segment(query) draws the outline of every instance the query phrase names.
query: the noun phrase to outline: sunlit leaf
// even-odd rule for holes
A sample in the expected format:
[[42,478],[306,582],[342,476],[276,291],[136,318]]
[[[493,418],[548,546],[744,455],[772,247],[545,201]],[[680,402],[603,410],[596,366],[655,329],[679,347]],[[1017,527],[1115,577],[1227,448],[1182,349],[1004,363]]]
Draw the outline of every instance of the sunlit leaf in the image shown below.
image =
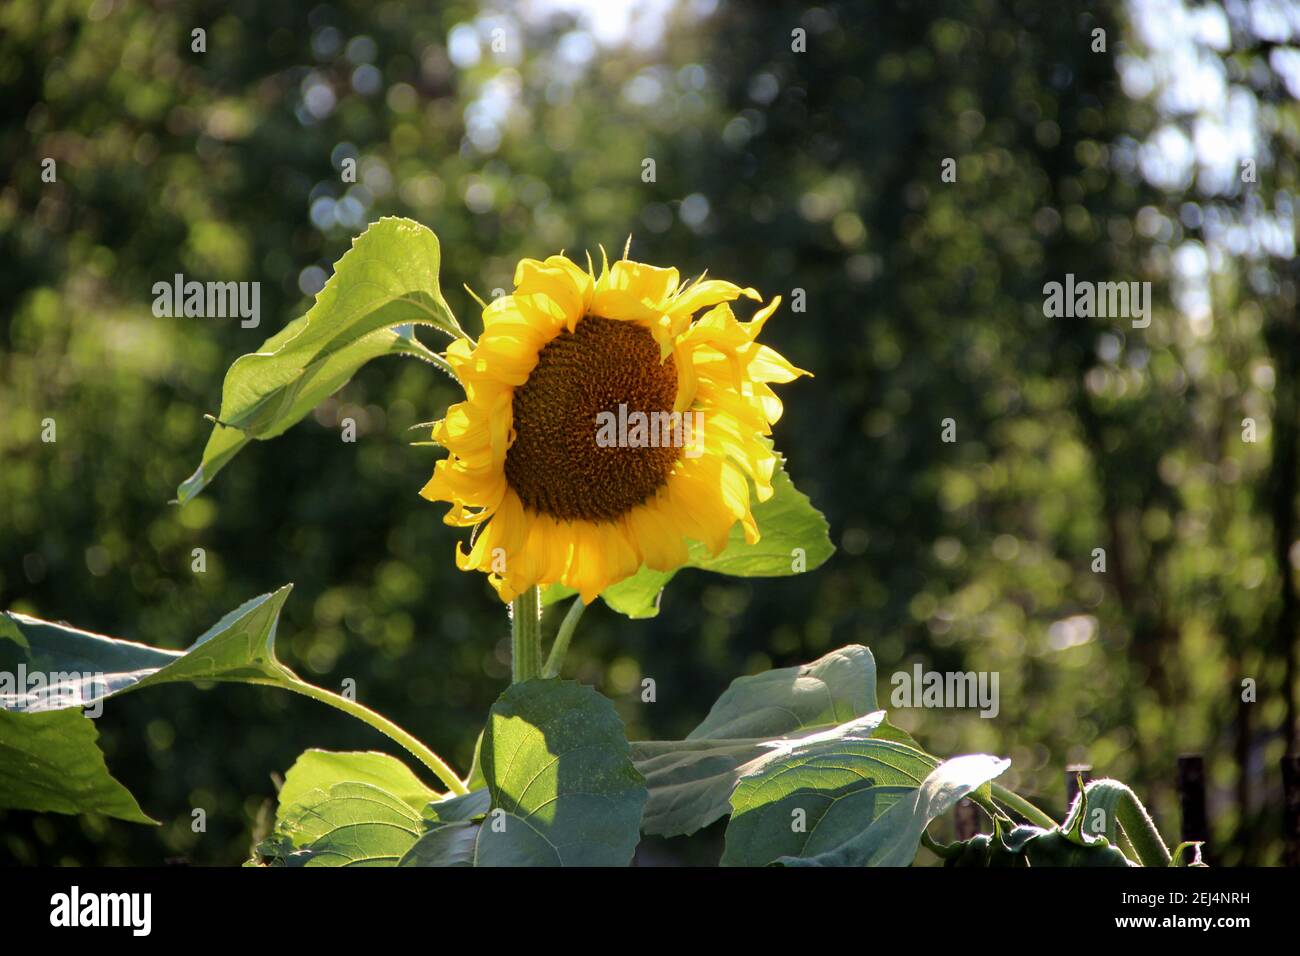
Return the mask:
[[130,792],[110,774],[97,743],[98,733],[93,722],[78,710],[69,709],[33,714],[20,714],[0,709],[0,807],[34,811],[70,814],[97,813],[135,823],[156,823],[143,812]]
[[[777,861],[787,865],[840,866],[909,866],[915,858],[923,833],[931,821],[952,809],[958,801],[1003,773],[1011,761],[988,755],[976,754],[956,757],[941,763],[917,786],[894,801],[880,786],[874,786],[868,779],[833,789],[830,795],[834,803],[818,816],[816,836],[810,835],[798,852],[781,856]],[[805,778],[797,772],[784,778],[783,785],[798,787]],[[869,774],[856,754],[846,762],[850,768]],[[818,780],[819,796],[827,794],[826,782]]]
[[731,811],[730,796],[740,778],[785,753],[794,744],[815,735],[830,733],[845,739],[892,739],[915,746],[909,737],[888,723],[883,711],[876,711],[876,665],[868,648],[851,645],[832,652],[807,665],[777,669],[736,679],[714,705],[703,722],[682,741],[641,741],[632,743],[632,756],[651,793],[642,825],[647,834],[670,836],[692,833]]
[[[715,557],[701,543],[691,542],[686,567],[741,577],[777,577],[794,575],[820,566],[834,551],[826,520],[805,495],[796,489],[782,466],[778,468],[773,478],[774,495],[767,502],[753,503],[752,510],[762,538],[752,545],[746,543],[742,525],[733,526],[728,545]],[[600,596],[615,611],[634,619],[654,617],[658,614],[661,592],[676,573],[643,568],[638,573],[607,588]],[[550,604],[577,593],[559,584],[545,589],[543,603]]]
[[198,468],[176,491],[181,504],[196,496],[249,441],[277,437],[350,380],[362,365],[385,354],[411,355],[450,371],[444,359],[415,339],[409,326],[430,325],[456,337],[464,335],[443,298],[439,285],[440,247],[435,233],[412,220],[389,217],[371,225],[336,263],[332,274],[309,311],[263,343],[259,349],[236,360],[225,375],[220,411]]
[[428,866],[464,865],[487,866],[627,866],[639,839],[639,824],[646,799],[646,788],[631,761],[621,722],[609,701],[588,687],[569,681],[535,679],[510,687],[493,706],[482,742],[482,772],[487,784],[489,809],[473,793],[447,808],[460,807],[466,812],[447,814],[438,804],[429,808],[439,819],[403,859],[403,865]]
[[[116,696],[157,684],[180,682],[236,682],[278,687],[297,692],[317,692],[275,657],[275,635],[281,609],[292,588],[288,585],[250,600],[215,623],[185,651],[164,649],[106,636],[12,612],[0,613],[0,675],[25,676],[11,685],[0,676],[0,717],[20,745],[0,743],[0,806],[31,807],[38,802],[60,812],[106,812],[104,802],[132,819],[132,812],[113,791],[121,788],[105,771],[92,789],[71,774],[40,770],[42,760],[51,768],[64,767],[74,752],[103,767],[93,728],[83,727],[80,708],[99,704]],[[384,764],[384,785],[394,785],[393,758],[363,754],[353,764],[377,775]],[[343,758],[336,756],[310,757],[302,772],[323,776],[329,763]],[[424,789],[407,770],[394,789],[406,795]],[[66,727],[69,750],[58,747],[54,732],[39,734],[41,727]],[[35,748],[52,746],[48,754]],[[94,790],[84,801],[79,795]]]

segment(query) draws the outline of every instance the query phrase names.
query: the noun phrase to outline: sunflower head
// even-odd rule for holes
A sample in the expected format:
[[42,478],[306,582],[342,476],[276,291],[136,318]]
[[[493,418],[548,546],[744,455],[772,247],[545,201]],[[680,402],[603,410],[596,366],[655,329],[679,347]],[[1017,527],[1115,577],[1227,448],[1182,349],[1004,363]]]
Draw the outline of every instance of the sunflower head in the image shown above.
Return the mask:
[[686,563],[688,541],[697,541],[717,555],[739,521],[750,544],[760,538],[750,507],[751,485],[760,502],[771,496],[776,457],[768,437],[782,407],[770,386],[806,374],[756,339],[781,299],[775,298],[746,322],[738,321],[729,304],[742,297],[762,301],[753,289],[704,278],[682,286],[677,271],[625,260],[603,265],[599,278],[559,255],[541,261],[524,259],[516,269],[513,294],[497,298],[483,310],[484,331],[477,344],[458,339],[446,353],[467,395],[433,429],[433,439],[449,450],[420,494],[431,500],[449,502],[448,524],[475,527],[469,551],[458,547],[458,567],[483,571],[507,602],[533,585],[560,583],[577,590],[585,602],[644,566],[666,572]]

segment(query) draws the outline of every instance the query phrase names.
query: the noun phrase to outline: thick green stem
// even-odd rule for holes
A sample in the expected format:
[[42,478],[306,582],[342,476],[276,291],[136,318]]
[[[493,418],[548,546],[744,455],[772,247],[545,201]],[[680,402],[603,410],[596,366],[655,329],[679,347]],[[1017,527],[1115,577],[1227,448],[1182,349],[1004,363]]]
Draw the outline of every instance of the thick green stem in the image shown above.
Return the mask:
[[991,788],[994,798],[1018,813],[1029,822],[1046,829],[1056,828],[1057,824],[1051,817],[1027,800],[1014,792],[999,784],[992,783]]
[[512,647],[512,683],[519,683],[541,676],[541,622],[540,590],[534,586],[515,598],[511,605]]
[[391,721],[356,701],[292,677],[279,685],[290,690],[339,709],[364,722],[396,742],[429,768],[453,794],[462,795],[469,792],[452,769],[436,754],[416,738]]
[[548,678],[558,677],[565,659],[573,634],[586,606],[581,597],[575,597],[559,628],[541,676]]
[[1168,867],[1171,863],[1171,854],[1149,814],[1131,789],[1115,781],[1095,781],[1090,787],[1100,784],[1116,785],[1122,789],[1122,796],[1115,802],[1114,811],[1116,821],[1131,844],[1143,867]]

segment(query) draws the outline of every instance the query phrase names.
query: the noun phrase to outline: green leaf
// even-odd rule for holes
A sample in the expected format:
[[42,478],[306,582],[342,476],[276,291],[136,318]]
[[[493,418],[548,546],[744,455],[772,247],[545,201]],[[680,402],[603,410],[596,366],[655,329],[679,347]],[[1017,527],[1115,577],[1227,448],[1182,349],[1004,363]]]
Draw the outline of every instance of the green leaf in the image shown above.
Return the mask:
[[[1006,831],[1001,820],[995,820],[994,834],[980,834],[966,841],[950,845],[943,853],[947,866],[1030,867],[1126,867],[1143,865],[1129,860],[1117,845],[1121,830],[1147,848],[1152,860],[1149,865],[1192,865],[1194,844],[1184,844],[1177,849],[1187,862],[1182,864],[1170,859],[1145,810],[1130,789],[1119,781],[1104,779],[1090,782],[1076,798],[1064,822],[1049,829],[1024,825]],[[1159,851],[1149,845],[1152,841],[1161,845]]]
[[286,670],[274,658],[271,648],[275,622],[289,587],[255,599],[225,617],[199,639],[189,652],[170,651],[120,640],[12,612],[0,615],[0,678],[0,806],[68,813],[98,812],[137,822],[150,822],[131,795],[108,773],[93,724],[77,709],[149,684],[181,680],[235,680],[273,684]]
[[[768,762],[755,773],[742,778],[731,798],[732,812],[726,835],[722,865],[761,866],[791,857],[809,858],[836,851],[856,836],[869,830],[895,806],[911,807],[915,794],[937,764],[937,759],[896,741],[880,739],[836,739],[832,737],[799,744],[780,760]],[[895,844],[887,838],[900,829],[900,815],[888,817],[887,831],[867,848],[884,847],[889,860],[897,860]]]
[[302,800],[305,794],[313,790],[327,790],[335,784],[347,782],[368,784],[384,791],[418,812],[430,803],[439,800],[442,795],[426,785],[401,761],[387,754],[378,752],[334,752],[310,748],[301,755],[287,773],[279,793],[279,806],[281,814]]
[[385,217],[365,230],[335,265],[334,271],[309,311],[263,343],[259,349],[236,360],[225,376],[220,412],[197,471],[178,487],[177,499],[182,504],[197,495],[250,440],[277,437],[350,380],[360,366],[384,354],[412,355],[451,371],[444,359],[414,338],[410,325],[431,325],[454,336],[465,337],[441,294],[439,283],[440,247],[435,233],[410,219]]
[[851,644],[806,665],[773,670],[736,679],[714,705],[703,722],[682,741],[648,741],[632,743],[633,761],[646,780],[650,795],[641,827],[647,834],[673,836],[694,832],[731,811],[730,797],[739,779],[789,749],[790,743],[833,730],[847,739],[880,737],[916,746],[905,734],[888,724],[882,711],[876,711],[876,667],[869,649]]
[[1018,825],[1005,834],[999,821],[993,834],[979,834],[969,840],[950,846],[944,866],[963,867],[1127,867],[1134,866],[1117,847],[1100,837],[1086,843],[1072,838],[1058,826],[1049,830],[1030,825]]
[[[19,729],[43,714],[61,713],[155,684],[178,682],[236,682],[272,686],[305,694],[360,717],[366,709],[304,682],[276,658],[274,643],[279,615],[292,586],[288,584],[277,591],[254,598],[223,617],[184,651],[167,650],[96,634],[9,611],[0,615],[0,658],[0,713],[8,713]],[[405,796],[427,790],[407,771],[401,775],[391,766],[398,761],[375,754],[355,757],[351,769],[365,769],[377,781]],[[23,781],[23,763],[13,751],[0,750],[0,776]],[[309,759],[301,772],[324,774],[328,765],[346,758],[327,755]],[[0,798],[20,801],[20,788],[0,789]],[[76,808],[75,790],[69,789],[61,805]],[[82,809],[96,812],[94,804]]]
[[482,820],[491,809],[492,800],[491,793],[485,788],[474,790],[464,795],[448,796],[426,805],[424,812],[425,819],[434,825]]
[[569,681],[535,679],[510,687],[492,707],[482,743],[482,770],[491,804],[482,820],[468,819],[483,809],[483,799],[474,794],[429,809],[435,824],[402,859],[402,865],[425,866],[465,865],[486,866],[627,866],[639,839],[639,824],[646,799],[645,785],[631,763],[622,725],[610,702],[588,687]]
[[98,813],[131,822],[148,824],[157,822],[145,814],[129,791],[110,774],[97,743],[98,733],[92,721],[74,709],[32,714],[19,714],[0,709],[0,807],[67,814]]
[[689,740],[749,737],[771,737],[808,729],[835,725],[877,710],[875,661],[869,649],[860,645],[849,645],[829,653],[809,664],[771,670],[756,675],[737,678],[714,704],[705,720],[688,735]]
[[343,782],[301,793],[296,803],[282,809],[274,834],[258,846],[256,853],[262,863],[290,866],[393,866],[414,844],[425,827],[420,811],[382,788],[364,782]]
[[[738,524],[732,528],[729,545],[716,557],[709,556],[703,545],[694,545],[690,566],[733,576],[758,577],[788,576],[818,567],[835,551],[829,537],[829,525],[807,496],[796,489],[785,470],[782,459],[773,476],[774,495],[765,502],[756,503],[752,510],[761,532],[761,540],[751,545],[745,542],[743,528]],[[804,560],[801,572],[793,568],[795,549],[802,549]]]
[[[1066,832],[1059,828],[1043,831],[1035,827],[1013,829],[1009,842],[1015,848],[1015,843],[1020,842],[1018,853],[1029,867],[1132,867],[1137,865],[1129,860],[1119,848],[1100,837],[1089,843],[1081,843],[1070,838]],[[1021,836],[1018,831],[1024,829],[1031,831],[1025,837]]]
[[472,791],[486,786],[486,781],[483,775],[481,760],[483,738],[484,734],[481,730],[476,739],[470,767],[463,782],[468,789]]
[[[778,862],[788,865],[836,866],[908,866],[913,862],[923,833],[932,820],[952,809],[958,801],[1004,772],[1011,761],[983,754],[955,757],[942,763],[928,775],[920,785],[873,816],[872,811],[888,802],[884,794],[875,800],[864,801],[861,795],[871,787],[848,787],[835,791],[834,798],[856,808],[837,812],[827,811],[819,820],[815,844],[811,836],[801,852],[780,858]],[[808,845],[832,847],[820,852],[808,852]]]
[[[637,573],[608,587],[599,595],[607,606],[631,619],[646,619],[658,616],[661,593],[668,582],[674,577],[676,572],[665,572],[643,567]],[[578,591],[559,584],[552,584],[543,589],[542,604],[546,606],[576,595]],[[689,552],[694,553],[693,542]]]
[[[753,545],[745,543],[743,527],[734,525],[728,545],[714,558],[702,544],[691,542],[687,567],[740,577],[779,577],[802,573],[794,568],[796,549],[803,549],[801,570],[811,570],[821,565],[834,552],[826,519],[812,505],[808,497],[796,490],[781,462],[773,477],[774,494],[768,501],[754,504],[752,510],[762,538]],[[635,619],[654,617],[658,614],[660,593],[676,573],[643,568],[638,573],[607,588],[600,596],[613,610]],[[544,589],[543,602],[549,605],[577,592],[557,584]]]
[[421,783],[404,764],[389,755],[371,752],[333,752],[310,750],[301,755],[287,774],[280,792],[275,830],[257,847],[250,865],[293,866],[395,866],[431,828],[481,818],[488,808],[487,791],[444,797]]
[[27,643],[26,651],[16,643],[0,643],[0,671],[16,672],[20,665],[25,673],[42,675],[40,680],[8,694],[0,684],[0,709],[23,713],[32,713],[89,705],[112,696],[156,684],[183,681],[227,681],[284,686],[302,683],[274,655],[274,637],[279,614],[292,586],[288,584],[277,591],[256,597],[223,617],[184,651],[173,651],[109,637],[12,612],[0,614],[0,621],[17,630]]

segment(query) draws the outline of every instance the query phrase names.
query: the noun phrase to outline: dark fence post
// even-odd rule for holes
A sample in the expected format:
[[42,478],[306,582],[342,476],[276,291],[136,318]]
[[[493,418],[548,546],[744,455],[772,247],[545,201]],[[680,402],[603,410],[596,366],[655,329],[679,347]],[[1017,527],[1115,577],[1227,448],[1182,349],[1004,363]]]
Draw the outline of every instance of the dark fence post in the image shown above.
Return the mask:
[[1300,755],[1286,754],[1281,761],[1283,787],[1284,865],[1292,867],[1300,867]]
[[1209,837],[1209,831],[1206,804],[1204,759],[1199,754],[1184,754],[1177,757],[1177,783],[1181,812],[1181,841],[1206,841]]
[[1073,805],[1080,789],[1080,777],[1085,786],[1091,779],[1092,766],[1088,764],[1072,764],[1066,766],[1065,773],[1066,803],[1066,813]]
[[[1180,842],[1208,841],[1210,835],[1207,810],[1204,760],[1200,754],[1184,754],[1177,757],[1177,776],[1176,780],[1181,812]],[[1202,856],[1209,863],[1207,849],[1202,846]]]

